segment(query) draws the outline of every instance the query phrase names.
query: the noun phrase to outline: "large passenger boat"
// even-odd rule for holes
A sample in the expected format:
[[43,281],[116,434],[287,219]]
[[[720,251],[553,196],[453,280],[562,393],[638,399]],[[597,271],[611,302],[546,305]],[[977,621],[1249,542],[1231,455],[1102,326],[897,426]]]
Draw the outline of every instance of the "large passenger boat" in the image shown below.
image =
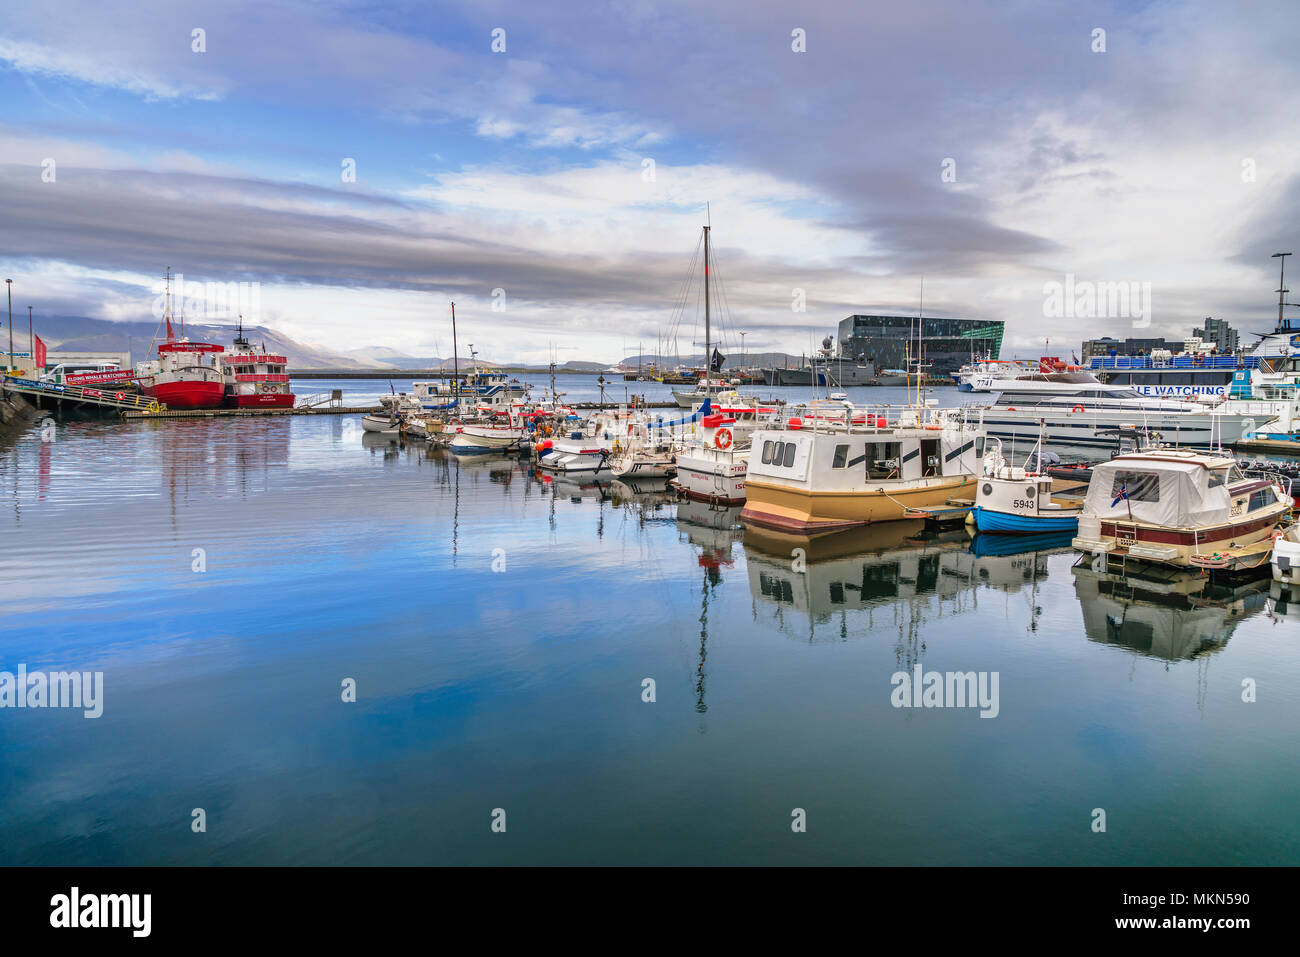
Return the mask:
[[1218,409],[1201,402],[1145,396],[1130,387],[1100,382],[1093,373],[1074,367],[1064,367],[1057,358],[1047,357],[1040,361],[1040,371],[1006,378],[988,379],[998,396],[985,410],[984,421],[990,435],[1034,441],[1043,431],[1047,441],[1080,445],[1113,446],[1112,430],[1130,425],[1158,432],[1167,440],[1178,445],[1210,446],[1238,442],[1246,432],[1263,424],[1255,417],[1233,409]]

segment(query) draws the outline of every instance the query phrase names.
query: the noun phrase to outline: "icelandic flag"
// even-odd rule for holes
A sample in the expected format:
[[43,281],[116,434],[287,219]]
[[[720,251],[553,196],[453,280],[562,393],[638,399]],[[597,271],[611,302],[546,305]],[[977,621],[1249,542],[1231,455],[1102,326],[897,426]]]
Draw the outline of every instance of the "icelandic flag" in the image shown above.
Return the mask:
[[1113,508],[1122,501],[1127,500],[1126,484],[1122,483],[1120,487],[1119,492],[1112,502],[1111,507]]

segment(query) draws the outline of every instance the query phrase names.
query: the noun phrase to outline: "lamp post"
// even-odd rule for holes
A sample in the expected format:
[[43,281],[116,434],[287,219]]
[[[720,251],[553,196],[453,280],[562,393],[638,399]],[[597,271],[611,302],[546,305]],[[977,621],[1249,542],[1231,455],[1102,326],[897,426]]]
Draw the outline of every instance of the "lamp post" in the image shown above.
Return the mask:
[[6,372],[12,372],[14,364],[13,347],[12,305],[12,279],[6,279],[8,303],[9,329],[9,361]]
[[34,330],[32,316],[32,311],[33,307],[29,304],[29,347],[33,373],[36,373],[34,338]]
[[1277,329],[1281,331],[1283,319],[1283,305],[1285,292],[1284,275],[1285,257],[1292,254],[1289,252],[1280,252],[1272,254],[1271,258],[1280,258],[1280,267],[1278,321]]

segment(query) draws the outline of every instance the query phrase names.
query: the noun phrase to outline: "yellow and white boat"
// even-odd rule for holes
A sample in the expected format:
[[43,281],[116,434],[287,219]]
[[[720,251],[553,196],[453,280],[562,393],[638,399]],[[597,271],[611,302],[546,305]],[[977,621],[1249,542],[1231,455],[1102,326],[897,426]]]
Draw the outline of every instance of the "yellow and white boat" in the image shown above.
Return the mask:
[[979,410],[936,408],[928,404],[870,410],[844,403],[839,409],[823,403],[806,416],[791,416],[783,427],[756,431],[753,435],[742,521],[759,526],[803,533],[905,519],[911,511],[945,505],[953,499],[972,499],[984,456],[986,436]]

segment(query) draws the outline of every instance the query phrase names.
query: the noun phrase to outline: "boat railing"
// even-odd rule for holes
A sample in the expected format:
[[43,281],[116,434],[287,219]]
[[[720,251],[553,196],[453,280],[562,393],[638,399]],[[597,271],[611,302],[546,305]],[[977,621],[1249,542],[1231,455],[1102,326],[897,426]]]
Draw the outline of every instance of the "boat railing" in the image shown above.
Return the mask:
[[1284,473],[1267,468],[1255,467],[1250,467],[1241,469],[1243,477],[1267,480],[1277,485],[1289,496],[1294,500],[1294,485],[1295,479],[1291,476]]
[[778,420],[775,427],[779,429],[802,430],[817,432],[882,433],[903,429],[926,428],[938,430],[976,430],[983,427],[983,409],[976,407],[899,406],[895,405],[870,406],[801,404],[787,407],[783,420]]
[[1256,368],[1259,364],[1259,356],[1213,355],[1180,355],[1164,359],[1155,359],[1149,356],[1091,356],[1086,368],[1090,370],[1120,371],[1133,370],[1235,370]]

